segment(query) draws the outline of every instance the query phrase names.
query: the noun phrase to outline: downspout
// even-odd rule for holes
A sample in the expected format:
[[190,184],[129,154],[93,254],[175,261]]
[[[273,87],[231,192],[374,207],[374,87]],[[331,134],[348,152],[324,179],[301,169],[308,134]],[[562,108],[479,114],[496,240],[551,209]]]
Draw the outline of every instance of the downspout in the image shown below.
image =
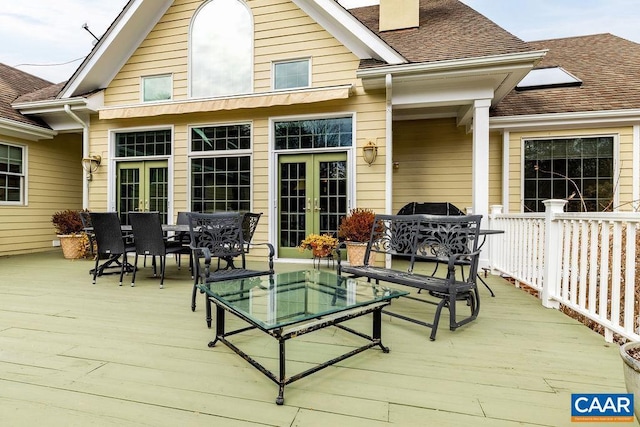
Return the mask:
[[392,97],[392,75],[388,73],[385,77],[386,97],[385,120],[386,118],[385,128],[386,132],[385,137],[386,144],[385,145],[386,162],[385,167],[386,180],[385,201],[385,210],[387,214],[392,214],[393,184],[393,120]]
[[[385,210],[387,214],[392,214],[393,186],[393,120],[392,97],[392,74],[386,74],[385,79],[386,95],[385,116],[386,124],[385,128],[386,132],[385,137],[385,157],[386,161],[385,168],[386,181],[385,196]],[[386,268],[391,268],[391,255],[387,255],[385,258],[385,262]]]
[[[82,155],[83,158],[89,156],[89,125],[86,123],[72,111],[70,106],[67,104],[64,105],[64,110],[71,118],[82,126],[83,130]],[[88,209],[89,189],[89,184],[83,173],[82,176],[83,188],[82,205],[83,209]]]

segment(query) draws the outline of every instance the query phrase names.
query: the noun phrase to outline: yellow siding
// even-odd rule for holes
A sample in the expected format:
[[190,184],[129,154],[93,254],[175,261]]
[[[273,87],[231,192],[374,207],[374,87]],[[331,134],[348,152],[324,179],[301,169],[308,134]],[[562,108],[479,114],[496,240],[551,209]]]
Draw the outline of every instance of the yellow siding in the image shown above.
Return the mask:
[[617,174],[614,178],[614,185],[618,192],[619,199],[618,206],[621,211],[632,211],[632,190],[633,128],[627,125],[626,127],[596,128],[590,128],[574,130],[562,130],[527,132],[513,132],[509,134],[509,206],[510,212],[523,212],[522,193],[522,168],[523,162],[522,141],[527,139],[559,137],[600,136],[613,136],[619,140],[618,151],[613,153],[617,166]]
[[[313,87],[354,84],[353,94],[350,99],[295,106],[167,116],[144,119],[101,121],[93,116],[91,126],[91,152],[102,155],[107,160],[109,130],[151,126],[172,126],[174,130],[174,158],[170,161],[174,169],[174,212],[186,210],[189,195],[188,182],[188,125],[245,122],[252,122],[253,152],[253,210],[265,213],[255,236],[256,240],[267,240],[269,202],[268,198],[269,172],[268,167],[269,119],[287,116],[355,113],[356,132],[355,143],[359,147],[374,139],[380,148],[377,163],[370,167],[365,164],[357,150],[356,168],[358,206],[368,207],[380,212],[384,212],[385,112],[385,96],[383,92],[373,94],[365,93],[355,74],[360,60],[344,47],[289,0],[249,0],[248,4],[252,9],[255,33],[254,91],[258,93],[271,91],[271,62],[276,60],[311,57]],[[139,104],[140,94],[140,80],[142,76],[161,73],[174,73],[174,102],[187,101],[187,58],[188,34],[191,17],[202,2],[197,1],[177,0],[116,76],[105,92],[105,106]],[[107,168],[103,166],[95,176],[90,189],[90,209],[99,210],[107,207]]]
[[27,150],[27,166],[28,204],[24,206],[0,206],[0,256],[29,252],[52,250],[52,242],[57,239],[50,219],[53,213],[62,209],[82,209],[82,181],[84,176],[81,165],[81,135],[62,135],[50,140],[35,142],[2,137],[0,142],[11,143],[25,146]]
[[[457,127],[455,118],[444,119],[422,120],[393,122],[394,150],[393,160],[398,166],[393,173],[393,211],[396,212],[406,204],[412,202],[449,202],[464,210],[472,205],[472,134],[467,134],[464,127]],[[502,151],[501,140],[498,135],[490,135],[490,170],[489,183],[490,205],[499,204],[501,199],[502,161],[501,155]]]

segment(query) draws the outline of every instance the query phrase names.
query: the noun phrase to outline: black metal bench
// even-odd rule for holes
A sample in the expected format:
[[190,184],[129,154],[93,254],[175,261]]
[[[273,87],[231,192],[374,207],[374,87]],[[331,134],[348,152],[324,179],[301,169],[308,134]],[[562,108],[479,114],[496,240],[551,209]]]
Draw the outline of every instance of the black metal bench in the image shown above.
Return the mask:
[[[397,258],[406,258],[408,263],[406,271],[372,265],[355,266],[343,265],[341,261],[340,250],[337,251],[338,274],[360,277],[402,285],[426,291],[426,295],[420,298],[405,296],[405,298],[436,305],[436,310],[433,322],[428,322],[385,310],[386,314],[432,328],[430,339],[435,340],[440,315],[444,306],[450,311],[449,326],[451,331],[476,319],[479,311],[480,303],[476,281],[479,258],[478,235],[480,228],[481,215],[449,216],[427,215],[377,215],[366,250],[365,261],[371,253],[379,253]],[[447,265],[447,269],[443,276],[424,274],[414,272],[415,261],[430,261]],[[470,309],[470,314],[458,320],[456,304],[460,301],[464,301]]]

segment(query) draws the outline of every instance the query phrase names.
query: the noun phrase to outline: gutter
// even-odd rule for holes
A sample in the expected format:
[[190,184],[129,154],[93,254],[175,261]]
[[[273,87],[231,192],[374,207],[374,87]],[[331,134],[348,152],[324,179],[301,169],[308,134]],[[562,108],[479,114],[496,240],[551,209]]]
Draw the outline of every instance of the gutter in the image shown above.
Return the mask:
[[[82,156],[82,158],[89,156],[89,124],[85,122],[72,111],[69,104],[65,104],[64,109],[65,113],[75,121],[81,125],[83,129]],[[83,176],[83,190],[82,203],[83,209],[88,209],[89,187],[88,180],[84,178],[84,173]]]
[[473,58],[437,61],[432,62],[384,66],[372,68],[360,69],[356,71],[356,76],[363,79],[368,78],[383,77],[388,74],[392,74],[396,77],[405,75],[459,71],[477,71],[476,68],[487,67],[501,67],[526,63],[525,64],[533,66],[545,56],[548,50],[541,50],[529,52],[512,54],[488,56]]

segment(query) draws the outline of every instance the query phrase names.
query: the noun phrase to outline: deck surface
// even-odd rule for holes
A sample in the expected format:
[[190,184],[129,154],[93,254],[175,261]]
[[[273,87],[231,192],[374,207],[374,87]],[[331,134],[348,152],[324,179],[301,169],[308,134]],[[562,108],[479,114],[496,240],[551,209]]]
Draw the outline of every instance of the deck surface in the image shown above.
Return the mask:
[[[94,286],[88,273],[94,262],[87,260],[65,260],[59,250],[45,253],[0,258],[0,423],[4,426],[271,426],[548,426],[576,426],[570,419],[571,393],[625,393],[619,347],[557,310],[545,309],[537,299],[496,276],[487,279],[497,296],[492,298],[483,286],[479,319],[455,331],[449,331],[444,316],[435,343],[427,339],[431,330],[383,314],[382,341],[392,349],[388,354],[373,348],[285,387],[285,406],[276,406],[277,386],[224,345],[207,348],[214,332],[206,327],[201,294],[195,314],[190,308],[191,280],[185,257],[180,271],[173,260],[168,261],[164,290],[148,268],[139,271],[134,289],[129,286],[130,276],[120,288],[117,274],[100,277]],[[362,339],[335,328],[328,328],[287,342],[287,373],[293,374],[361,345]],[[269,368],[277,371],[278,341],[256,331],[233,337],[236,344]],[[431,319],[434,307],[402,299],[392,302],[393,309]],[[370,334],[371,320],[368,316],[348,321],[349,325]],[[311,265],[276,264],[276,271],[306,269]],[[229,327],[240,326],[241,322],[228,315]]]

